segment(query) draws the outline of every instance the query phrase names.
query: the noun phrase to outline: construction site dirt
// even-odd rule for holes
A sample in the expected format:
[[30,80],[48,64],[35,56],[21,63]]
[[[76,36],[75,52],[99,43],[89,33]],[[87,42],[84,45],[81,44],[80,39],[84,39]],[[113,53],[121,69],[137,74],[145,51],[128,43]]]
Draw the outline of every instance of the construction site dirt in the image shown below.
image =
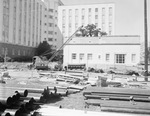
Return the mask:
[[[108,82],[109,83],[109,87],[114,88],[120,87],[121,88],[133,88],[137,89],[150,90],[150,82],[144,82],[144,77],[136,77],[132,75],[121,75],[117,74],[99,73],[86,72],[81,76],[80,72],[73,75],[69,74],[72,72],[65,73],[67,72],[61,71],[42,71],[33,69],[23,68],[18,68],[16,69],[10,68],[6,69],[1,69],[0,71],[1,77],[0,90],[0,100],[5,99],[5,100],[9,97],[15,95],[16,91],[23,91],[28,90],[28,98],[32,97],[36,99],[40,98],[42,95],[42,91],[53,88],[54,88],[50,93],[56,93],[55,89],[56,87],[58,93],[62,95],[60,99],[50,99],[46,104],[46,105],[59,107],[63,108],[81,110],[92,111],[101,112],[101,108],[96,105],[90,105],[86,108],[84,92],[88,90],[90,88],[101,88],[108,86]],[[143,114],[135,114],[138,115],[146,115],[150,114],[145,113]],[[62,94],[64,94],[64,90],[66,91],[65,95]],[[75,81],[77,80],[81,80],[79,82]],[[71,75],[68,79],[67,75],[68,76]],[[134,79],[138,79],[135,82]],[[148,100],[150,100],[149,98],[148,96]],[[104,83],[106,83],[106,86],[105,85]],[[99,78],[102,77],[104,78]],[[121,112],[124,113],[126,112]]]

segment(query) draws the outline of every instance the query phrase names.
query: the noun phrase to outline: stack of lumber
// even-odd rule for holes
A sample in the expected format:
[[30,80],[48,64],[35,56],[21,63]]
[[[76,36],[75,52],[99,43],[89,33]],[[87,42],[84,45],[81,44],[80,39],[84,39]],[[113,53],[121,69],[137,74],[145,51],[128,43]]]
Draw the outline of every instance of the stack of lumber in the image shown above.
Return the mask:
[[83,96],[85,97],[85,102],[86,106],[91,105],[96,105],[100,107],[102,111],[109,111],[122,112],[139,113],[146,114],[150,114],[150,90],[146,89],[142,89],[128,88],[116,88],[104,87],[98,88],[94,87],[96,88],[90,88],[83,92]]

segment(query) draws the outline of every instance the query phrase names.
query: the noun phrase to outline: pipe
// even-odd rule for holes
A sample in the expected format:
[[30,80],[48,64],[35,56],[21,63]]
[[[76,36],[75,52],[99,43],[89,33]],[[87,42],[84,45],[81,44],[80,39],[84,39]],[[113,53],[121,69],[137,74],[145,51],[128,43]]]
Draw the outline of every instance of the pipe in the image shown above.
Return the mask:
[[87,94],[89,93],[92,94],[98,93],[97,94],[101,93],[112,94],[123,94],[121,95],[125,94],[124,95],[126,94],[134,96],[134,95],[143,96],[150,96],[150,94],[149,90],[145,89],[138,89],[124,88],[115,88],[105,87],[99,88],[93,87],[95,88],[89,88],[88,90],[84,91],[84,94],[88,93]]
[[120,100],[125,101],[129,101],[133,100],[131,101],[145,102],[150,102],[150,99],[146,98],[148,99],[144,98],[135,98],[132,96],[133,97],[129,96],[125,97],[126,96],[121,97],[115,96],[103,96],[99,95],[101,96],[97,95],[85,95],[85,98],[88,99],[96,99],[109,98],[109,100]]
[[7,109],[0,115],[5,116],[14,116],[16,111],[18,110],[16,109]]
[[118,108],[110,107],[103,107],[102,105],[101,110],[101,111],[114,112],[119,112],[130,113],[134,113],[143,115],[146,114],[150,114],[150,111],[148,110],[140,109],[136,109],[124,108],[120,108],[116,107]]
[[20,97],[27,97],[28,93],[28,91],[26,90],[22,91],[16,91],[14,92],[20,95]]
[[7,97],[9,98],[0,98],[0,101],[2,104],[10,106],[11,105],[13,101],[12,97]]
[[44,90],[42,89],[25,89],[29,92],[27,93],[40,93],[40,94],[44,92]]
[[20,97],[20,101],[29,100],[32,98],[36,99],[34,100],[36,101],[40,101],[40,97],[30,96],[26,97]]
[[4,112],[6,109],[8,107],[0,102],[0,112]]

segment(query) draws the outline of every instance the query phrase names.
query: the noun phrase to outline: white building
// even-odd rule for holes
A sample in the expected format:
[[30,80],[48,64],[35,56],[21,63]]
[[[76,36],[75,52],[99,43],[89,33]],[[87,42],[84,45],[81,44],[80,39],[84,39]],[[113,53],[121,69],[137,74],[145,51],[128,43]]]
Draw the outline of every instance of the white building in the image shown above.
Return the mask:
[[94,24],[98,27],[96,28],[101,28],[102,31],[107,32],[108,35],[113,35],[115,30],[114,31],[115,27],[113,26],[115,26],[114,22],[115,18],[115,4],[111,3],[107,4],[98,4],[82,5],[78,5],[60,6],[58,8],[58,13],[59,11],[58,18],[59,20],[58,25],[64,37],[68,37],[74,33],[77,29],[78,28],[83,25],[84,26],[86,26],[88,24]]
[[[0,0],[0,51],[0,56],[3,57],[6,55],[12,58],[20,56],[33,56],[34,54],[34,50],[39,44],[41,42],[44,40],[53,40],[49,43],[51,44],[56,48],[61,45],[58,45],[59,41],[57,35],[58,31],[57,22],[58,9],[57,11],[59,5],[62,5],[62,2],[59,0],[8,0]],[[62,45],[62,41],[61,39],[61,43]]]
[[87,67],[92,67],[97,68],[102,66],[103,65],[119,65],[132,66],[138,64],[140,61],[140,36],[105,36],[100,38],[98,37],[85,37],[73,38],[64,48],[64,66],[66,66],[69,64],[86,64]]

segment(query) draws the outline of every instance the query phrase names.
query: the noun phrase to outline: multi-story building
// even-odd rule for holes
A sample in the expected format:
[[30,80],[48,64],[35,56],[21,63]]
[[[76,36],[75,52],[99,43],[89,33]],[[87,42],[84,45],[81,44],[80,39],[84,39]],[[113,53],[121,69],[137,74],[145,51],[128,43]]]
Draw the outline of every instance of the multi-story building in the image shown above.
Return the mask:
[[70,36],[71,35],[81,26],[85,26],[89,24],[94,24],[98,27],[96,28],[101,28],[101,30],[105,32],[109,35],[115,34],[114,33],[114,24],[115,16],[114,18],[115,12],[115,4],[111,3],[107,4],[99,4],[81,5],[75,5],[63,6],[59,6],[58,11],[59,9],[59,14],[58,16],[59,20],[58,24],[60,29],[62,33],[65,38]]
[[[1,13],[0,22],[0,53],[1,57],[8,56],[12,58],[20,56],[33,56],[35,48],[44,40],[48,40],[52,39],[56,40],[58,38],[57,37],[53,35],[58,33],[56,32],[57,26],[57,19],[56,21],[57,15],[57,6],[63,4],[58,0],[47,0],[48,2],[41,0],[0,0],[0,15]],[[57,42],[55,42],[55,46],[57,47]],[[53,3],[53,7],[49,5]]]
[[45,14],[45,24],[44,39],[47,40],[48,43],[53,46],[54,49],[59,48],[62,44],[62,37],[58,27],[58,6],[60,6],[64,4],[59,0],[43,0],[46,5]]

